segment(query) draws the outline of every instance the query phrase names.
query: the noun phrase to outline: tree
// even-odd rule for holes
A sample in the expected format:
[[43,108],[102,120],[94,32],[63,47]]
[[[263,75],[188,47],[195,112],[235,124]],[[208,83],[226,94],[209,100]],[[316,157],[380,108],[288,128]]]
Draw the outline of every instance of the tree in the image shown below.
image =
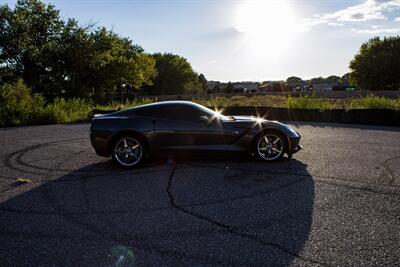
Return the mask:
[[217,85],[216,84],[213,88],[212,93],[220,93],[221,92],[221,88]]
[[300,87],[302,84],[303,80],[301,78],[294,76],[292,76],[287,78],[286,83],[288,87],[293,88]]
[[63,39],[65,44],[62,50],[58,49],[58,56],[64,59],[60,63],[61,72],[64,79],[61,79],[69,97],[77,96],[92,97],[100,100],[107,97],[111,93],[119,89],[122,84],[128,84],[137,89],[144,85],[152,85],[152,79],[156,76],[155,61],[152,57],[144,53],[142,48],[133,44],[129,39],[119,37],[118,35],[104,28],[100,28],[94,31],[87,33],[85,29],[78,27],[71,31],[67,31]]
[[234,89],[234,88],[233,84],[229,81],[227,84],[226,89],[225,87],[225,92],[230,93],[232,93]]
[[350,82],[350,73],[347,73],[343,75],[340,80],[342,85],[345,87],[350,87],[353,85]]
[[312,85],[313,84],[319,84],[326,83],[326,79],[325,79],[322,77],[316,77],[318,78],[313,78],[308,82]]
[[207,80],[203,74],[202,73],[198,76],[198,80],[201,86],[202,92],[206,92],[207,90]]
[[359,88],[365,90],[396,90],[400,89],[400,36],[395,37],[385,37],[383,40],[378,37],[372,39],[361,45],[359,52],[355,55],[354,59],[350,62],[350,82],[355,84]]
[[158,74],[154,81],[152,86],[145,87],[145,92],[149,94],[173,94],[194,93],[199,92],[199,88],[201,88],[201,84],[199,82],[197,73],[193,71],[193,70],[189,62],[184,58],[180,56],[169,53],[157,53],[152,55],[156,62],[156,67]]
[[9,78],[17,79],[21,76],[29,87],[35,87],[38,83],[41,75],[46,73],[46,66],[43,56],[43,52],[48,44],[56,38],[62,27],[63,23],[59,17],[59,11],[55,9],[53,5],[47,5],[37,0],[19,0],[16,4],[14,10],[5,5],[0,6],[0,58],[1,74],[6,73]]
[[146,54],[140,46],[133,44],[131,40],[119,36],[113,32],[103,28],[96,28],[92,25],[85,27],[79,26],[77,21],[71,19],[64,21],[60,18],[58,10],[52,5],[46,5],[38,0],[19,0],[12,11],[7,5],[0,6],[0,69],[1,81],[15,80],[22,78],[27,86],[50,99],[58,96],[69,97],[88,97],[98,99],[105,99],[118,88],[121,83],[127,83],[134,88],[152,84],[152,79],[156,76],[155,61],[150,55]]
[[291,90],[289,88],[284,82],[279,81],[277,82],[273,82],[272,85],[272,91],[278,91],[276,92],[280,91],[279,92],[283,91],[287,91]]
[[340,83],[340,79],[341,79],[340,77],[335,75],[332,75],[330,76],[325,79],[327,83]]

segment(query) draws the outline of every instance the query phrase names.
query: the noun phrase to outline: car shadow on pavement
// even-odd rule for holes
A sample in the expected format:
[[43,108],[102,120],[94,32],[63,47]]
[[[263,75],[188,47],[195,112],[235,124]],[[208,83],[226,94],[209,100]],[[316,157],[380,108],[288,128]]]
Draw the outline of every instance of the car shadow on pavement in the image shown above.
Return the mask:
[[303,248],[310,235],[314,201],[314,182],[305,164],[294,159],[267,164],[239,156],[180,155],[148,161],[142,168],[133,170],[120,170],[109,161],[88,165],[47,182],[0,204],[0,266],[21,265],[62,266],[91,265],[102,266],[166,266],[188,265],[287,266],[294,263],[298,265],[317,262],[303,254]]

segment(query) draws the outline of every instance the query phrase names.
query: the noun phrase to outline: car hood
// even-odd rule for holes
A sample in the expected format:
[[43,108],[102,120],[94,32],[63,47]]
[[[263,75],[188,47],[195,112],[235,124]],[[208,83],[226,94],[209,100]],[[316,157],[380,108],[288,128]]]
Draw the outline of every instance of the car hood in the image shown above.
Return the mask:
[[229,122],[232,123],[234,123],[239,126],[250,127],[260,127],[261,125],[266,126],[274,125],[278,124],[278,125],[282,124],[276,121],[267,120],[262,118],[260,118],[253,116],[247,116],[235,115],[233,116],[229,116],[235,119]]
[[237,115],[239,116],[234,115],[236,116],[230,116],[234,118],[236,122],[245,122],[263,124],[281,124],[280,122],[271,120],[266,120],[268,119],[252,116],[245,116]]
[[297,137],[300,135],[295,131],[291,128],[291,127],[287,125],[277,121],[269,120],[263,118],[259,118],[254,116],[243,116],[239,115],[237,116],[231,116],[236,120],[232,121],[232,122],[239,127],[246,127],[255,129],[266,128],[274,128],[281,131],[287,135],[291,137]]

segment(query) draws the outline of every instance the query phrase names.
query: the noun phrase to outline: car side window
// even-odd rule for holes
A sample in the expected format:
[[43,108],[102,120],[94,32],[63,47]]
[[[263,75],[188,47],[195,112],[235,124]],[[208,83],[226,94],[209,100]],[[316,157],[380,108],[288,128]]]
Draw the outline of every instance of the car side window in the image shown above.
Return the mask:
[[202,116],[201,111],[191,106],[175,106],[177,107],[172,107],[169,112],[170,118],[175,120],[184,121],[194,122],[198,122],[201,116]]
[[194,107],[182,105],[164,105],[166,106],[161,106],[153,108],[149,108],[137,110],[136,114],[142,116],[164,119],[183,121],[192,122],[197,122],[203,114],[204,115],[202,111]]

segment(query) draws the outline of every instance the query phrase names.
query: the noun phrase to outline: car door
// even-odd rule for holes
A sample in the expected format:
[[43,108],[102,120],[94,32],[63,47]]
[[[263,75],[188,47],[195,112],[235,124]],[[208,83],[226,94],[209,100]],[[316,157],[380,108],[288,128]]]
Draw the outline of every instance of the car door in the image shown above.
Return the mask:
[[191,105],[178,105],[167,105],[160,107],[158,116],[154,123],[154,141],[159,147],[169,149],[201,149],[205,146],[226,144],[229,138],[227,138],[226,133],[221,123],[217,120],[211,121],[208,123],[201,121],[201,117],[209,115]]

